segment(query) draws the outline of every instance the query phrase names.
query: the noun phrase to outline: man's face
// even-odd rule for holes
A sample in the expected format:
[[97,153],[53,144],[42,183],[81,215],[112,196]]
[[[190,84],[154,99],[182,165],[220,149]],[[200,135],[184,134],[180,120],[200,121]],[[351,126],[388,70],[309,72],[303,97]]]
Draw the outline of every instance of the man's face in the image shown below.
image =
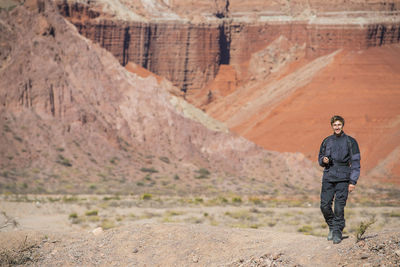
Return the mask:
[[341,121],[336,121],[332,124],[332,128],[334,132],[336,135],[340,135],[342,133],[343,129],[343,125]]

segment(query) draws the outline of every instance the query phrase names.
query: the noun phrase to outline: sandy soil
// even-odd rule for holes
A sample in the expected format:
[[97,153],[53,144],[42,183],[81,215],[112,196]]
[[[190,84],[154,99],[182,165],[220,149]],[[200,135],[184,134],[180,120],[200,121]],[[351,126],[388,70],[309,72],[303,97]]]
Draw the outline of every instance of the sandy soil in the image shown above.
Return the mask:
[[[365,235],[366,239],[357,243],[354,233],[348,233],[340,245],[334,245],[325,239],[326,229],[315,229],[310,232],[298,230],[305,229],[305,222],[316,228],[312,221],[322,226],[321,216],[315,202],[302,207],[291,207],[281,203],[274,207],[271,203],[212,204],[210,199],[197,204],[186,200],[169,198],[146,200],[130,197],[119,198],[92,196],[65,196],[61,197],[47,196],[22,198],[10,197],[6,200],[3,196],[0,206],[2,214],[0,218],[0,252],[2,263],[7,265],[5,255],[26,255],[19,263],[36,266],[176,266],[359,266],[374,266],[378,263],[396,267],[400,260],[397,255],[400,244],[399,220],[400,208],[394,207],[349,207],[346,214],[349,231],[360,220],[373,216],[378,220]],[[254,217],[261,216],[278,219],[276,224],[264,225],[256,229],[244,224],[248,215],[245,211],[250,212]],[[232,217],[237,219],[234,225]],[[72,218],[74,212],[77,216]]]

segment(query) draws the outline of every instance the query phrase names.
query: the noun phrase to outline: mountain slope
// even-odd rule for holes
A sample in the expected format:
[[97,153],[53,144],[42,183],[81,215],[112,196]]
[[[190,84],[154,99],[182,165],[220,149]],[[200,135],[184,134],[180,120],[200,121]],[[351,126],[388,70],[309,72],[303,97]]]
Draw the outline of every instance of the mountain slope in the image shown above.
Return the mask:
[[[320,143],[324,137],[330,134],[329,118],[334,114],[341,114],[346,120],[345,131],[358,140],[362,153],[362,165],[365,173],[369,172],[393,152],[399,149],[400,143],[399,133],[400,129],[399,119],[400,109],[400,91],[398,85],[400,81],[400,65],[397,59],[400,57],[400,45],[395,45],[356,51],[343,51],[335,56],[334,60],[325,68],[314,75],[311,81],[280,101],[278,105],[271,108],[268,113],[264,109],[264,115],[253,115],[251,119],[237,123],[232,129],[268,149],[280,151],[300,151],[312,159],[316,158]],[[400,174],[393,163],[399,160],[397,153],[388,162],[384,172],[375,171],[374,175],[380,178],[388,178],[400,182]],[[249,106],[253,106],[250,101]],[[250,128],[245,127],[250,124]]]
[[1,133],[0,137],[1,181],[2,191],[23,192],[91,192],[95,193],[116,192],[128,193],[151,192],[178,194],[228,192],[266,193],[292,191],[294,187],[282,187],[279,174],[284,172],[285,180],[296,175],[308,181],[300,186],[306,190],[315,190],[316,170],[309,161],[296,154],[286,155],[266,151],[243,138],[226,132],[226,128],[172,94],[152,77],[142,78],[125,70],[111,54],[79,35],[74,27],[60,16],[51,2],[31,0],[8,11],[0,12],[1,50],[2,57],[0,75]]

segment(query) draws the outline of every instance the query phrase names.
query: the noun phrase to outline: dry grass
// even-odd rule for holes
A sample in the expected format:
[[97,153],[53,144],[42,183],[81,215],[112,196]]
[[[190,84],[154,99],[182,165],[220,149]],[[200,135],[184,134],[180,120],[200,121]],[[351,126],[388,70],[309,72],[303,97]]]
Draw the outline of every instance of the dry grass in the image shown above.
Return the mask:
[[[187,197],[165,197],[149,194],[122,196],[124,195],[106,195],[102,196],[90,195],[59,196],[55,195],[23,195],[2,195],[3,203],[13,203],[30,204],[38,216],[46,216],[42,209],[36,207],[37,203],[45,205],[54,213],[60,212],[62,206],[64,220],[72,226],[89,229],[101,226],[105,229],[126,225],[135,220],[135,223],[148,222],[205,224],[232,227],[266,229],[272,229],[283,232],[300,232],[308,235],[323,236],[327,235],[327,228],[319,208],[318,201],[301,203],[297,200],[287,200],[267,199],[255,196],[222,195],[214,197],[199,196]],[[377,222],[369,226],[368,230],[375,231],[397,227],[400,222],[400,208],[387,206],[380,207],[358,206],[349,204],[345,211],[346,223],[345,234],[356,234],[360,228],[360,223],[374,216]]]
[[12,244],[7,247],[0,247],[0,266],[8,266],[21,265],[34,262],[39,259],[39,255],[36,251],[40,244],[38,240],[30,239],[27,234],[24,238],[16,241],[16,244]]
[[369,219],[369,220],[365,222],[361,222],[356,231],[356,242],[361,241],[363,238],[363,236],[367,230],[372,225],[376,222],[375,216],[374,216]]

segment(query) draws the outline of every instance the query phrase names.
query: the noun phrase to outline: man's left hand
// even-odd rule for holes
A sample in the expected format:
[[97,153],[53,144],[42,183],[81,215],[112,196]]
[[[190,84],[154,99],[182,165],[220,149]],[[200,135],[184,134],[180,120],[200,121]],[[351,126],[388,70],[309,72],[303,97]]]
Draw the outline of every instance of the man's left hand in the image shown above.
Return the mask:
[[350,193],[355,190],[355,188],[356,186],[352,184],[349,184],[348,190],[349,192]]

